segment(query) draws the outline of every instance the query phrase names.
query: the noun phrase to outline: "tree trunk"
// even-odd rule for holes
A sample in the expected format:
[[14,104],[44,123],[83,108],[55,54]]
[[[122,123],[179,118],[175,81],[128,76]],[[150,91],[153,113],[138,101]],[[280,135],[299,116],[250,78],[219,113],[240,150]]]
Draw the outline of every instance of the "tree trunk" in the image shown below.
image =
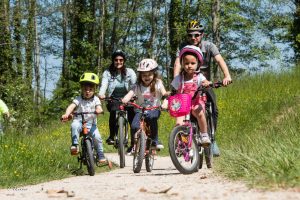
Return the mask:
[[22,23],[21,25],[22,16],[21,5],[20,0],[17,0],[15,1],[13,17],[14,36],[14,45],[15,43],[14,55],[16,63],[16,70],[15,68],[16,74],[15,72],[16,77],[22,77],[22,70],[23,72],[22,63],[22,44],[21,35]]
[[100,16],[99,20],[100,28],[99,36],[98,51],[98,68],[97,72],[99,76],[102,72],[104,52],[104,34],[105,30],[104,26],[105,16],[106,13],[105,12],[106,1],[105,0],[101,0],[100,5]]
[[[220,49],[220,12],[220,0],[213,0],[212,5],[212,29],[213,41],[216,46]],[[219,79],[220,77],[220,72],[219,68],[215,63],[212,68],[213,76],[214,79]],[[211,74],[209,74],[209,80],[211,80]],[[211,70],[210,71],[211,73]]]
[[34,42],[34,26],[35,4],[35,0],[33,0],[29,3],[27,3],[28,16],[27,20],[26,31],[27,31],[26,36],[26,45],[25,52],[26,56],[25,71],[25,82],[28,87],[28,89],[32,89],[32,82],[33,78],[32,74],[33,70],[33,62]]
[[114,16],[113,25],[112,32],[111,41],[110,48],[112,51],[115,50],[115,46],[117,43],[117,34],[116,32],[118,28],[119,18],[119,6],[120,2],[119,0],[115,0],[114,12]]

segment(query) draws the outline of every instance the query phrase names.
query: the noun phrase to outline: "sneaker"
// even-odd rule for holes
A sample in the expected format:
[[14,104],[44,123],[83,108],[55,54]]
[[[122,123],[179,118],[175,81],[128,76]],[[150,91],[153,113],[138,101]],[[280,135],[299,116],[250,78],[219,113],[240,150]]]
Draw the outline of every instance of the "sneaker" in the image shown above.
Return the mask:
[[212,145],[212,150],[214,158],[215,157],[219,157],[220,155],[220,151],[216,142],[215,140]]
[[113,139],[109,137],[106,141],[107,144],[109,145],[113,145],[114,143],[114,139]]
[[106,164],[107,163],[107,159],[106,158],[102,158],[98,160],[98,163],[101,164]]
[[157,144],[156,143],[156,148],[159,149],[163,149],[165,147],[163,145],[159,140]]
[[130,147],[128,147],[127,151],[127,155],[130,156],[134,154],[134,149],[131,145]]
[[71,155],[76,155],[74,156],[78,155],[79,151],[78,145],[72,145],[70,149]]
[[203,146],[208,146],[211,142],[207,134],[201,134],[201,142]]

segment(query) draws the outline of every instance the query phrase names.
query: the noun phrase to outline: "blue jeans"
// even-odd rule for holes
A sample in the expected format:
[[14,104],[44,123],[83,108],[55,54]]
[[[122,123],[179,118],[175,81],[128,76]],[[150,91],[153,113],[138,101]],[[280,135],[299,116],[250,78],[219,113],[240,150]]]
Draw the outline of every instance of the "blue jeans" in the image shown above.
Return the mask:
[[[93,138],[94,145],[99,159],[104,159],[103,146],[102,138],[101,137],[98,129],[96,125],[96,124],[87,123],[87,127],[89,131],[89,135]],[[73,120],[72,124],[71,125],[71,133],[72,145],[78,145],[79,143],[79,135],[82,130],[82,122],[79,120]]]
[[[145,111],[146,116],[145,119],[146,123],[150,126],[151,134],[151,138],[154,142],[156,146],[158,142],[158,118],[160,117],[160,113],[162,113],[158,110],[151,110],[149,111]],[[140,120],[142,113],[136,112],[135,116],[134,117],[132,122],[131,127],[133,133],[137,132],[140,128]]]

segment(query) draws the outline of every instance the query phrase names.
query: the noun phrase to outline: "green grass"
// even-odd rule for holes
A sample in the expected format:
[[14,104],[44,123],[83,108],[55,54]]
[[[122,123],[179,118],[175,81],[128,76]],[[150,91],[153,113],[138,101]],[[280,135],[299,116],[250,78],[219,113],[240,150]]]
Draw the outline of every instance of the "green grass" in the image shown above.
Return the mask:
[[224,174],[230,178],[246,180],[251,185],[258,187],[300,187],[300,93],[300,69],[296,70],[279,74],[265,74],[258,76],[244,78],[235,82],[229,87],[218,90],[219,120],[218,134],[217,136],[219,145],[222,151],[222,156],[216,160],[217,170]]
[[[216,90],[218,99],[219,119],[217,138],[221,151],[221,157],[215,159],[215,169],[220,173],[232,179],[244,180],[251,185],[257,187],[300,187],[300,181],[300,83],[300,71],[299,67],[291,72],[276,74],[267,73],[250,77],[244,77],[240,80],[236,80],[229,87]],[[35,183],[72,176],[79,165],[76,158],[71,156],[69,152],[70,142],[70,123],[64,124],[56,121],[49,124],[43,129],[33,129],[31,134],[9,132],[0,140],[0,187],[5,188]],[[168,137],[175,123],[168,113],[163,112],[159,120],[159,138],[163,143],[165,148],[158,155],[168,156]],[[108,112],[98,118],[98,125],[104,142],[109,133],[108,120]],[[105,153],[117,151],[113,147],[104,144]],[[98,173],[106,170],[108,168],[98,168]]]
[[[49,125],[44,129],[33,129],[33,133],[27,135],[20,133],[15,133],[8,131],[5,136],[0,139],[0,169],[1,173],[0,178],[0,187],[5,188],[37,183],[50,180],[59,179],[75,175],[84,175],[87,173],[86,166],[83,167],[83,170],[79,170],[79,164],[76,157],[71,157],[69,150],[71,142],[69,129],[70,123],[64,124],[57,121]],[[107,171],[109,167],[102,167],[97,168],[97,172]]]

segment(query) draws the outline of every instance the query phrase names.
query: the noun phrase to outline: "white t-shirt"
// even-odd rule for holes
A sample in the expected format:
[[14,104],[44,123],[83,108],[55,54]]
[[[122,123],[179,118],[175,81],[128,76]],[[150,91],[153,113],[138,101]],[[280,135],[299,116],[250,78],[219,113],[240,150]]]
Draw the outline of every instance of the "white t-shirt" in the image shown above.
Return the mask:
[[[77,96],[73,101],[73,102],[76,106],[75,112],[79,112],[77,113],[84,112],[95,112],[96,108],[96,106],[100,105],[101,107],[101,102],[99,98],[96,96],[93,97],[93,98],[86,100],[81,97],[82,96]],[[84,119],[91,123],[96,124],[97,122],[96,118],[98,117],[94,114],[85,114],[84,117]],[[82,116],[80,115],[74,117],[74,120],[82,120]]]
[[[177,75],[173,80],[171,83],[172,87],[176,90],[178,90],[180,85],[183,83],[182,81],[184,81],[185,84],[186,83],[191,83],[193,82],[193,78],[189,80],[186,81],[185,82],[183,77],[181,78],[182,75]],[[206,79],[202,73],[199,73],[197,76],[197,83],[198,87],[201,85],[202,81],[206,80]]]
[[134,93],[137,97],[137,104],[141,105],[142,106],[151,106],[149,107],[156,106],[160,106],[161,104],[162,93],[162,89],[164,89],[164,86],[161,80],[159,79],[158,79],[155,85],[155,89],[156,91],[154,96],[154,94],[150,92],[150,87],[145,87],[141,85],[135,84],[132,89]]

